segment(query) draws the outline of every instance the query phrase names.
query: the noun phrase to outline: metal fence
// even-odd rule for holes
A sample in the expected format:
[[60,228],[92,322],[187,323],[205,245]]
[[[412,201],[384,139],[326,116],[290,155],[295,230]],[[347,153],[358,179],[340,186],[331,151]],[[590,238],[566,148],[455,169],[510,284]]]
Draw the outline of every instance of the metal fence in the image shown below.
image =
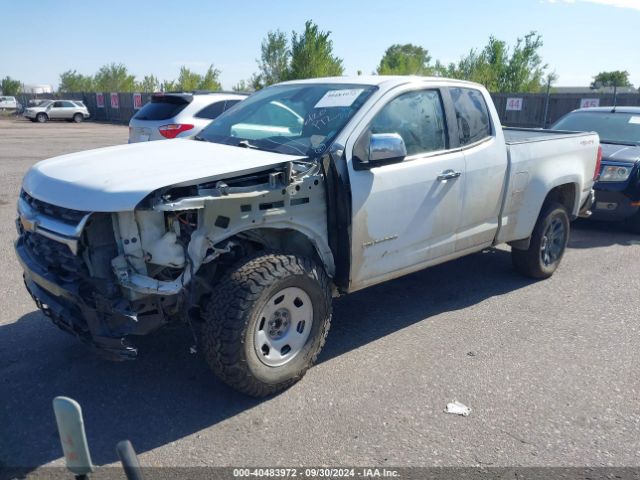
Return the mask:
[[[112,123],[127,124],[131,118],[137,111],[134,107],[134,93],[112,93],[106,92],[101,94],[93,93],[84,93],[47,94],[21,94],[17,96],[18,100],[24,108],[28,108],[31,101],[36,100],[61,98],[73,100],[81,100],[87,107],[91,115],[91,120]],[[141,106],[149,101],[151,97],[152,93],[141,93]],[[98,101],[99,95],[102,95],[102,106],[98,106]],[[113,94],[117,97],[117,101],[111,98]]]
[[[541,127],[548,126],[565,114],[582,106],[585,102],[592,106],[612,106],[614,99],[612,94],[560,94],[552,93],[548,96],[544,93],[533,94],[527,93],[493,93],[492,97],[503,125],[519,127]],[[48,98],[62,98],[82,100],[89,110],[93,120],[114,123],[127,124],[136,111],[134,107],[134,93],[117,93],[117,103],[112,101],[111,92],[102,93],[104,102],[102,107],[98,107],[98,94],[94,93],[40,94],[22,94],[18,96],[21,104],[27,108],[30,100]],[[617,106],[640,106],[640,94],[625,94],[617,94]],[[142,106],[150,100],[151,93],[141,93],[141,100]],[[545,120],[545,109],[548,113]]]
[[[583,106],[614,106],[614,94],[550,94],[548,100],[547,118],[545,119],[545,106],[547,102],[547,97],[546,93],[532,94],[515,93],[511,94],[497,93],[491,95],[503,125],[518,127],[547,127],[567,113]],[[617,94],[617,106],[640,106],[640,94]]]

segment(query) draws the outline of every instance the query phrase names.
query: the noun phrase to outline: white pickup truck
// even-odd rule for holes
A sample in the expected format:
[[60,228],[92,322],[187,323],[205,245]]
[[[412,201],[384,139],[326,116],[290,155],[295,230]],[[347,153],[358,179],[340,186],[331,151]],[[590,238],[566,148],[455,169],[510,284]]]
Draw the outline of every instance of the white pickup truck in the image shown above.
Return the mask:
[[248,395],[263,396],[284,389],[302,377],[318,356],[329,330],[333,298],[502,243],[511,244],[515,269],[538,280],[552,275],[562,258],[569,236],[570,220],[589,213],[594,175],[598,174],[599,138],[593,133],[503,129],[488,92],[478,84],[439,78],[367,76],[286,82],[261,90],[221,115],[194,139],[117,146],[61,156],[40,162],[27,172],[18,204],[16,252],[23,267],[26,286],[38,306],[57,325],[114,358],[134,358],[138,353],[130,338],[148,333],[168,323],[181,322],[190,325],[212,370],[225,382]]

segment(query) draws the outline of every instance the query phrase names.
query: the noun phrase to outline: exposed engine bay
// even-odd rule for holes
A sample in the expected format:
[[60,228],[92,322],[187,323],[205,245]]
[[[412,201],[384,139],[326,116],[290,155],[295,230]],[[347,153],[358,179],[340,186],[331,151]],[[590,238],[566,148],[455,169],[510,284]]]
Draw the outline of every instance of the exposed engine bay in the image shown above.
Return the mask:
[[[327,268],[327,273],[333,274],[333,257],[327,242],[327,218],[324,177],[317,162],[296,161],[262,172],[200,184],[162,188],[147,196],[134,211],[110,213],[96,212],[74,212],[44,203],[23,192],[19,206],[20,215],[18,248],[23,248],[22,262],[36,262],[24,270],[35,276],[39,270],[43,277],[36,280],[25,274],[27,287],[36,302],[59,326],[120,357],[129,358],[138,353],[124,336],[148,333],[164,324],[177,321],[191,321],[197,317],[201,298],[209,293],[226,268],[252,250],[260,249],[286,251],[317,257]],[[65,225],[77,232],[77,237],[55,234],[44,228],[45,224],[54,232],[52,225]],[[56,286],[55,297],[50,295],[51,289],[42,289],[43,278],[48,276],[51,284]],[[40,221],[41,217],[50,220],[50,224]]]

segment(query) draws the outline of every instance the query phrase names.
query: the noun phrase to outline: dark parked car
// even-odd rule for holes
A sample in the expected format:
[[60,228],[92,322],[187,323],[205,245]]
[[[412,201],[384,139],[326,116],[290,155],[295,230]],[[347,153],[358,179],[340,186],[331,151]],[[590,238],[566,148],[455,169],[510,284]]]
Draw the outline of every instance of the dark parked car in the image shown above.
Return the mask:
[[631,230],[640,233],[640,107],[600,107],[575,110],[558,120],[551,128],[558,130],[585,131],[594,131],[599,133],[603,156],[599,179],[595,184],[595,200],[592,218],[597,220],[624,221]]

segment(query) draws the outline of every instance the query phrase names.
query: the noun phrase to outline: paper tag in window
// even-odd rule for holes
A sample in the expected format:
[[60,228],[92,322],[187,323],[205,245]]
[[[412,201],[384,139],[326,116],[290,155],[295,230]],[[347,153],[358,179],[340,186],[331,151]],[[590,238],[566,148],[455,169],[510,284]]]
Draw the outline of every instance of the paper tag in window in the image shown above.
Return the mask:
[[340,90],[336,90],[328,91],[316,104],[313,108],[347,107],[351,106],[364,89],[342,89]]
[[628,123],[633,124],[640,124],[640,116],[631,116],[628,122]]

